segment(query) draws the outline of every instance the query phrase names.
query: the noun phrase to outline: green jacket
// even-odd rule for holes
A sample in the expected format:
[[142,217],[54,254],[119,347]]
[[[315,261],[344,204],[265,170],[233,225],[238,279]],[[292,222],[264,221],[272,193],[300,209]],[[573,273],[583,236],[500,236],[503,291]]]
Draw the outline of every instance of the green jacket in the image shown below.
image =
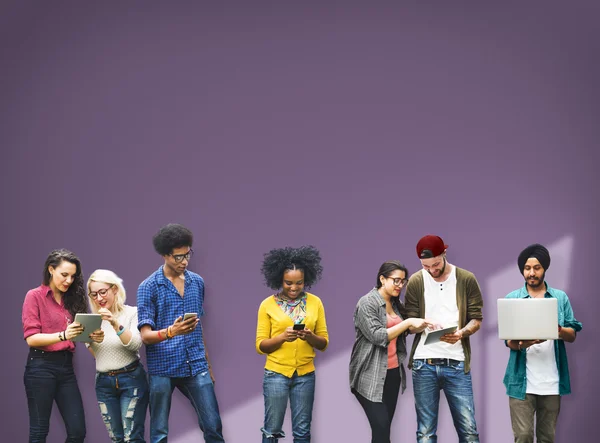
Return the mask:
[[[458,325],[459,329],[462,328],[473,319],[482,319],[483,299],[479,285],[474,275],[469,271],[456,267],[456,276],[457,282],[456,293],[456,297],[459,314]],[[407,287],[405,299],[405,306],[408,313],[408,317],[425,318],[425,306],[424,291],[423,270],[412,275],[409,280]],[[470,372],[470,364],[471,350],[469,336],[461,340],[465,357],[464,368],[465,373]],[[408,367],[412,369],[413,357],[416,349],[421,337],[422,333],[415,335],[409,360]]]

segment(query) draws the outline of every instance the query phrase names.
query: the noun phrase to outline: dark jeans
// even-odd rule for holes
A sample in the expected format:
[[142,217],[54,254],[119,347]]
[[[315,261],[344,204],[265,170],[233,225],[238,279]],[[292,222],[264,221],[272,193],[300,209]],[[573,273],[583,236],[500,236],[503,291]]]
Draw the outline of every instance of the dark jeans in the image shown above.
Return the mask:
[[24,374],[24,383],[27,396],[30,422],[29,443],[46,442],[53,403],[55,400],[65,425],[67,435],[66,443],[80,443],[84,441],[86,432],[83,405],[72,363],[73,353],[68,351],[47,352],[31,348]]
[[354,390],[352,391],[360,403],[366,414],[372,431],[371,443],[390,443],[390,430],[393,417],[395,413],[401,382],[400,371],[398,367],[393,369],[388,369],[384,385],[382,402],[373,402],[367,399]]
[[526,394],[526,399],[524,400],[509,397],[509,402],[511,421],[515,443],[534,443],[534,415],[536,420],[535,427],[536,435],[538,443],[553,443],[555,438],[555,430],[560,409],[561,395],[544,395]]

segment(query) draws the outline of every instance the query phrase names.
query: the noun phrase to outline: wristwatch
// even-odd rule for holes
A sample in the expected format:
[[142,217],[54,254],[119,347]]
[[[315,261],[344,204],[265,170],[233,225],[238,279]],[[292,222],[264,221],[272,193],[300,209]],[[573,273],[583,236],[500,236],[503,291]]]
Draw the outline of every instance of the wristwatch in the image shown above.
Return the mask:
[[119,329],[116,334],[118,336],[119,336],[123,333],[125,329],[123,325],[119,325]]

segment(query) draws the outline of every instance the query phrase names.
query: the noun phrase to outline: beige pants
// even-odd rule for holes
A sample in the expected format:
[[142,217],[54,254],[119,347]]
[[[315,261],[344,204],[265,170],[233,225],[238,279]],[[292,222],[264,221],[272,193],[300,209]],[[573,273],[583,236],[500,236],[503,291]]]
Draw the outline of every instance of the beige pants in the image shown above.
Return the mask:
[[509,402],[511,421],[515,443],[534,443],[534,415],[536,419],[535,426],[537,443],[554,443],[556,424],[560,409],[560,395],[544,395],[526,394],[526,400],[520,400],[515,398],[509,397]]

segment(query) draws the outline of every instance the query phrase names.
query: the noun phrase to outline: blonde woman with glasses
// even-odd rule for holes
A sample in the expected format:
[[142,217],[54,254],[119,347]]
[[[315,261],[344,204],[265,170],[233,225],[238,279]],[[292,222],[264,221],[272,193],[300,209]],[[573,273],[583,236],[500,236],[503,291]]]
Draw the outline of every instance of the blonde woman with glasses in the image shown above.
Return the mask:
[[143,343],[137,328],[138,318],[136,307],[125,305],[126,293],[120,278],[113,271],[98,269],[90,276],[87,286],[91,309],[102,316],[102,329],[105,335],[102,343],[91,343],[88,348],[96,359],[96,382],[95,389],[100,410],[111,440],[115,442],[144,442],[145,417],[149,399],[149,391],[146,373],[140,361],[139,349]]

